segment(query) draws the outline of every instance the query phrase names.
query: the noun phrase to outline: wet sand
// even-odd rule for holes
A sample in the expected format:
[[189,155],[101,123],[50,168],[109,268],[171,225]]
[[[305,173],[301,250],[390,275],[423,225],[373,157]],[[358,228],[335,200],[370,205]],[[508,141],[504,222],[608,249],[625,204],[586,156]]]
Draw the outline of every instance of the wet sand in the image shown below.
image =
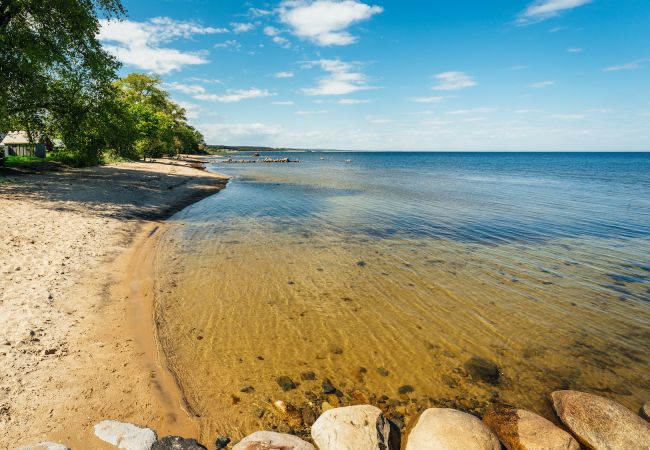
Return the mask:
[[111,418],[153,427],[161,434],[178,433],[192,436],[196,427],[184,409],[184,403],[173,378],[162,363],[155,338],[151,269],[152,254],[165,225],[160,221],[179,209],[224,187],[226,178],[188,167],[186,162],[162,161],[158,163],[128,163],[85,169],[65,169],[35,173],[4,171],[0,176],[0,289],[0,414],[0,448],[11,448],[42,441],[62,442],[73,448],[114,449],[94,437],[92,426],[98,421]]

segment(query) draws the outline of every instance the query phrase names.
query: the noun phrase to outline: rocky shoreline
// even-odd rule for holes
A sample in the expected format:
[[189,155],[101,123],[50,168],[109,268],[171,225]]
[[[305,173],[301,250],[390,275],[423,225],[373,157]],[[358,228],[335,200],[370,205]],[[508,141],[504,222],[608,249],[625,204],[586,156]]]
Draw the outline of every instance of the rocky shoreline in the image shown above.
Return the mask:
[[[239,450],[486,450],[500,450],[502,446],[509,450],[579,450],[583,448],[601,450],[650,450],[650,402],[644,403],[638,415],[612,400],[584,392],[566,390],[553,392],[550,396],[554,408],[564,428],[560,428],[549,420],[534,413],[503,404],[494,404],[482,418],[452,408],[429,408],[420,413],[404,433],[376,406],[365,404],[335,408],[324,401],[320,407],[322,414],[311,423],[310,435],[303,438],[295,435],[273,431],[258,431],[233,444],[228,436],[216,436],[213,448]],[[168,436],[158,439],[155,430],[112,420],[105,420],[95,425],[94,430],[98,439],[124,450],[208,450],[194,439],[177,436]],[[273,404],[274,413],[292,425],[304,420],[303,413],[288,403],[278,400]],[[71,450],[63,444],[44,442],[23,447],[18,450]]]

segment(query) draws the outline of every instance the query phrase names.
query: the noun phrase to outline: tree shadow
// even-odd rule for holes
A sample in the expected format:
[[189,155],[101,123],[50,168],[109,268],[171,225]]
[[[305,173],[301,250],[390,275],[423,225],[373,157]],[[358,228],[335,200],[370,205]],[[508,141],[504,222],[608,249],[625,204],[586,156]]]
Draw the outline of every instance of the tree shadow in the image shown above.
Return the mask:
[[151,168],[151,163],[131,163],[123,166],[102,166],[78,169],[60,168],[36,173],[24,170],[4,170],[0,175],[0,202],[3,198],[43,203],[52,210],[128,220],[152,220],[165,218],[188,205],[212,194],[226,186],[228,180],[205,172],[193,171],[190,174],[187,168],[170,167],[168,173],[147,171],[147,167]]

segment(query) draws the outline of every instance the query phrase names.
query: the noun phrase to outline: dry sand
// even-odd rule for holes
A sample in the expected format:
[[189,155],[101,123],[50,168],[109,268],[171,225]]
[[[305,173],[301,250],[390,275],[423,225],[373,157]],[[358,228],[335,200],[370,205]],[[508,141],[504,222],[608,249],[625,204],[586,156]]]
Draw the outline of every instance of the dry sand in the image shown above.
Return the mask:
[[94,436],[93,425],[102,419],[117,419],[152,427],[162,435],[180,433],[190,436],[196,432],[194,423],[183,410],[183,403],[174,381],[159,357],[153,328],[151,263],[157,239],[165,227],[160,220],[181,208],[224,187],[226,178],[188,167],[186,163],[165,161],[161,163],[128,163],[85,169],[64,169],[34,174],[0,173],[0,448],[12,449],[26,444],[44,441],[60,442],[76,449],[111,449]]

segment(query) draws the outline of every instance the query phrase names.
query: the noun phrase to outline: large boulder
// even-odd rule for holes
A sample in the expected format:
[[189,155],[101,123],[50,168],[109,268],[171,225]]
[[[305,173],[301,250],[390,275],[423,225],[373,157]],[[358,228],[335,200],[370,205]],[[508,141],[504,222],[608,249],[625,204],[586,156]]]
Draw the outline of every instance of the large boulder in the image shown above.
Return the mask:
[[37,444],[33,444],[21,447],[17,450],[71,450],[63,444],[48,442],[42,442]]
[[389,422],[379,409],[370,405],[357,405],[347,407],[330,409],[322,414],[312,426],[311,433],[315,443],[320,450],[381,450],[389,449],[399,450],[399,446],[397,436],[390,436],[398,433],[398,431],[392,430]]
[[189,439],[177,436],[166,436],[153,444],[151,450],[208,450],[200,444],[194,439]]
[[156,435],[154,431],[148,428],[143,428],[129,423],[125,423],[113,420],[105,420],[95,425],[94,430],[97,437],[102,440],[116,446],[121,449],[126,450],[150,450],[156,439]]
[[551,396],[555,410],[562,421],[584,445],[590,449],[625,450],[650,450],[650,424],[617,402],[591,394],[575,391],[554,391]]
[[441,408],[431,408],[424,411],[417,420],[409,433],[405,450],[500,450],[501,446],[495,434],[479,419],[471,415],[453,409]]
[[484,423],[493,431],[508,450],[579,450],[579,444],[570,434],[559,428],[547,419],[530,412],[512,407],[502,406],[489,411],[483,418]]
[[235,445],[231,450],[316,450],[313,445],[301,439],[296,436],[267,431],[259,431],[248,436]]

